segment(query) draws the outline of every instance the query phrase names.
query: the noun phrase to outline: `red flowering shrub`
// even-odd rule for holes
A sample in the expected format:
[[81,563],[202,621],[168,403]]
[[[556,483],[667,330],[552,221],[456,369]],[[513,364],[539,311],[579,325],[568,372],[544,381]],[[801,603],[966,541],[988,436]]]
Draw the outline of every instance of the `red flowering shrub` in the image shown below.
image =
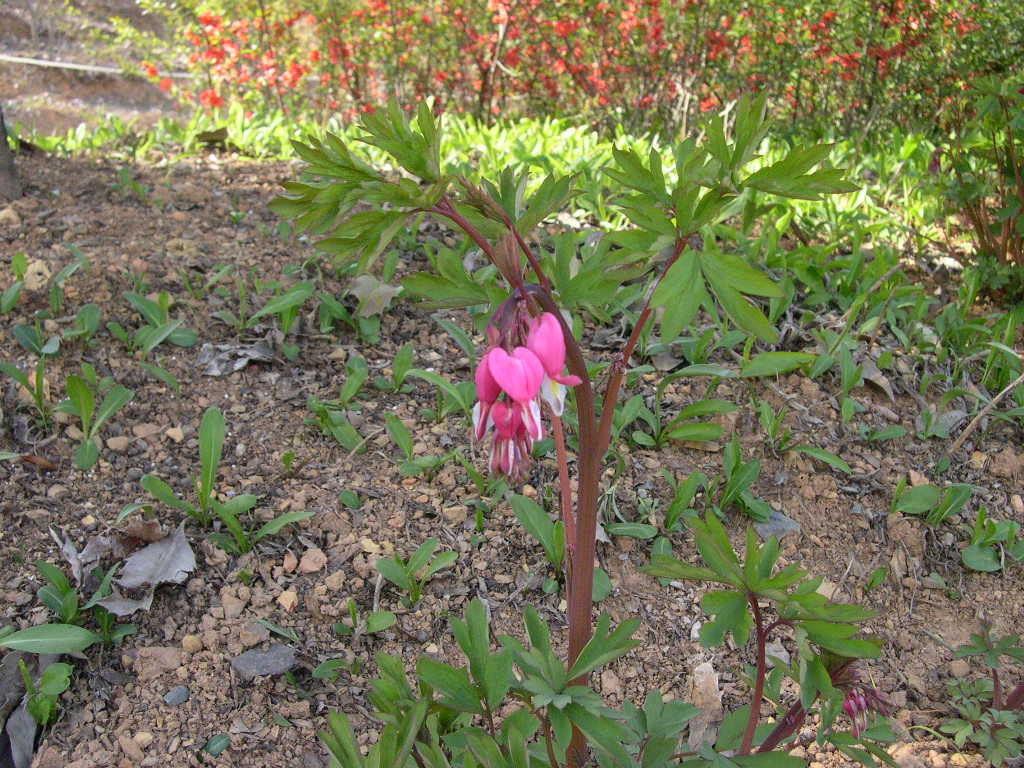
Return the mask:
[[[767,90],[776,106],[796,119],[828,125],[842,118],[848,125],[928,120],[961,88],[964,76],[982,69],[999,69],[998,50],[1006,50],[1005,35],[1020,35],[997,6],[1008,0],[894,0],[758,0],[742,5],[716,0],[368,0],[352,3],[269,0],[193,0],[191,24],[180,31],[188,45],[188,67],[196,73],[202,106],[215,108],[225,101],[351,116],[396,95],[404,104],[431,95],[446,109],[484,117],[521,114],[574,114],[606,126],[620,121],[628,128],[683,129],[699,112],[719,109],[745,91]],[[145,71],[156,81],[160,73],[151,65]]]

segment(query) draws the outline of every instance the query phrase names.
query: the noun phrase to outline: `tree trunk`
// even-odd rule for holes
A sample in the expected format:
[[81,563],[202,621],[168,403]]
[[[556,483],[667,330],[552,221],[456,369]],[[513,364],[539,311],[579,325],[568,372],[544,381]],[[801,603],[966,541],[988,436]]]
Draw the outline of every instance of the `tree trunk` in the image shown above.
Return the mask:
[[6,127],[3,116],[2,105],[0,105],[0,198],[5,197],[11,201],[22,197],[22,188],[15,169],[13,153],[9,146]]

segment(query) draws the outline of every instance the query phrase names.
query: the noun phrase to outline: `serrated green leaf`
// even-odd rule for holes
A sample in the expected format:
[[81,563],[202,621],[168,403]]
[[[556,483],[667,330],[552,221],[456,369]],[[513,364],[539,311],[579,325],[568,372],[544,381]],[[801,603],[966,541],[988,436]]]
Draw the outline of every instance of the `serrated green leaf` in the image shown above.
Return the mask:
[[701,644],[705,647],[713,647],[722,643],[726,632],[732,632],[738,647],[746,644],[750,631],[753,627],[753,620],[749,613],[747,600],[743,594],[730,590],[714,590],[705,594],[701,602],[703,612],[715,616],[713,620],[704,623],[701,627],[699,635]]
[[417,663],[416,671],[420,680],[433,688],[442,695],[441,703],[457,711],[480,714],[484,711],[477,692],[465,670],[455,668],[422,656]]

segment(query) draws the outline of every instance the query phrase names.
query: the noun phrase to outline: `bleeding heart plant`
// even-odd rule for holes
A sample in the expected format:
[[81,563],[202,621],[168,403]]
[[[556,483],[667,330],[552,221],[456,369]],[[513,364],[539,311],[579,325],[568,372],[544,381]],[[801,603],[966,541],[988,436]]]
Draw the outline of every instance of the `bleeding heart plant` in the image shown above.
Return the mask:
[[[452,630],[469,661],[469,672],[423,658],[417,668],[419,688],[410,686],[398,661],[378,657],[383,676],[369,697],[387,726],[366,764],[439,768],[456,765],[577,767],[592,763],[592,750],[602,765],[657,767],[680,764],[696,766],[786,766],[803,763],[773,750],[793,739],[807,712],[820,697],[829,716],[821,733],[852,758],[870,764],[889,756],[866,739],[885,737],[885,728],[866,727],[869,710],[882,708],[851,677],[855,659],[877,655],[878,644],[855,636],[870,611],[832,604],[815,591],[820,582],[791,565],[775,573],[780,548],[773,538],[760,547],[749,531],[745,563],[738,560],[716,515],[688,521],[708,568],[695,568],[663,555],[651,567],[655,575],[722,582],[726,588],[708,593],[703,609],[716,617],[700,641],[717,646],[730,631],[742,647],[754,628],[758,644],[753,705],[733,714],[728,734],[694,752],[680,752],[679,739],[691,711],[671,706],[655,691],[641,709],[614,714],[588,686],[589,673],[633,648],[637,621],[625,621],[612,631],[607,615],[593,625],[592,610],[600,481],[628,362],[646,325],[656,317],[664,340],[673,341],[704,306],[715,307],[754,340],[774,342],[779,336],[752,297],[781,297],[781,289],[764,273],[718,247],[715,225],[731,215],[731,206],[747,189],[810,200],[854,189],[836,168],[813,169],[828,157],[828,145],[797,148],[775,164],[757,163],[767,130],[764,99],[739,101],[729,137],[722,117],[709,120],[704,145],[688,139],[671,150],[671,163],[655,150],[645,159],[630,149],[618,150],[606,175],[628,191],[615,202],[636,228],[602,235],[613,245],[580,245],[581,273],[590,258],[601,258],[601,276],[641,305],[630,335],[607,369],[600,400],[580,345],[540,256],[529,243],[534,229],[573,195],[573,177],[549,176],[529,193],[529,178],[506,171],[498,180],[475,185],[441,167],[439,123],[423,103],[412,125],[398,104],[365,116],[363,141],[388,152],[401,174],[373,169],[332,134],[294,147],[311,166],[271,207],[306,230],[325,235],[318,248],[367,271],[393,238],[416,217],[426,213],[455,225],[476,245],[506,283],[504,288],[478,283],[462,264],[450,262],[404,280],[405,291],[434,307],[485,307],[486,348],[475,371],[474,436],[491,440],[490,470],[518,482],[528,475],[531,450],[549,422],[557,453],[568,606],[568,659],[558,660],[547,627],[529,607],[524,617],[530,645],[503,636],[501,652],[491,653],[487,619],[475,602]],[[759,726],[766,685],[778,687],[786,673],[801,685],[801,700],[773,726]],[[766,637],[782,629],[792,633],[800,658],[767,683]],[[364,766],[345,717],[336,716],[326,740],[340,766]],[[577,448],[574,494],[563,414],[571,407]],[[831,730],[844,700],[850,701],[853,736]],[[776,616],[770,621],[761,603],[773,603]]]

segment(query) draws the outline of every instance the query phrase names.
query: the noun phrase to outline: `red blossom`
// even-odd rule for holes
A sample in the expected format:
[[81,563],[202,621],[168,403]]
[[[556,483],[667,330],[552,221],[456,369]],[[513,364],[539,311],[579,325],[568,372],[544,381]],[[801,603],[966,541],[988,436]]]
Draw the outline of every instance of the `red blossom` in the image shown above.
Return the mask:
[[223,99],[218,92],[212,89],[205,89],[200,94],[200,102],[202,106],[209,109],[222,107],[224,103]]

